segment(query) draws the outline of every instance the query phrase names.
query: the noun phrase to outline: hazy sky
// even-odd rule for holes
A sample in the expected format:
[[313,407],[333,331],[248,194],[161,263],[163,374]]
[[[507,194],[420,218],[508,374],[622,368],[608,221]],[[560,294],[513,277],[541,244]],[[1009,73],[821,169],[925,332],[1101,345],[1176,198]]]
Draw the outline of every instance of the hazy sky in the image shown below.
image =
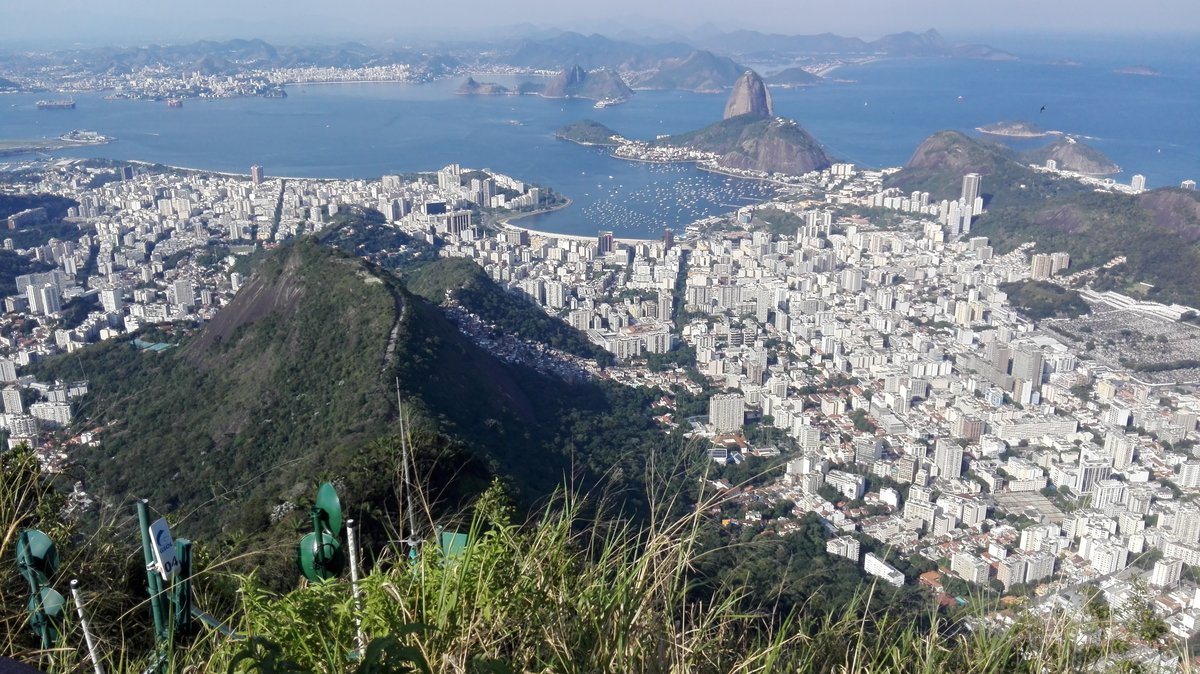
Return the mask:
[[261,37],[274,40],[315,39],[331,42],[348,39],[378,40],[392,37],[410,41],[414,35],[437,36],[450,40],[464,33],[477,35],[489,28],[525,24],[614,34],[625,28],[663,36],[673,27],[684,32],[708,23],[724,28],[747,28],[790,33],[830,32],[872,38],[891,32],[936,28],[952,38],[1004,32],[1075,33],[1105,32],[1188,33],[1200,35],[1200,12],[1196,0],[826,0],[593,0],[585,2],[566,0],[447,1],[365,0],[194,0],[187,3],[169,0],[0,0],[0,46],[26,46],[32,41],[92,43],[174,41],[202,38]]

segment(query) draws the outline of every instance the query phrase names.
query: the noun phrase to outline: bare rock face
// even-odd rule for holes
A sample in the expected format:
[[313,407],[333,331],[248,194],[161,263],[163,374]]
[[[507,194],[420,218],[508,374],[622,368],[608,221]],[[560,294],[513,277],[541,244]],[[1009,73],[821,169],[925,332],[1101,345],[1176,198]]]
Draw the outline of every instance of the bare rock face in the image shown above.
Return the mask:
[[773,107],[771,97],[763,80],[756,72],[748,70],[738,79],[728,100],[724,114],[724,120],[741,115],[752,115],[757,118],[764,118],[773,116]]

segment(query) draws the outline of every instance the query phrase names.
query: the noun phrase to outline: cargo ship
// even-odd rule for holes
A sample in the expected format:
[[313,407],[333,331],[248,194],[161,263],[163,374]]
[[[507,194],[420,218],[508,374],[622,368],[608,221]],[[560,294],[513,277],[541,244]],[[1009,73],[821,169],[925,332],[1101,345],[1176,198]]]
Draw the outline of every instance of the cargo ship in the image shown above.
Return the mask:
[[176,98],[170,98],[166,100],[167,107],[172,108],[179,108],[183,107],[183,100]]
[[76,104],[73,100],[40,100],[35,103],[37,109],[74,109]]

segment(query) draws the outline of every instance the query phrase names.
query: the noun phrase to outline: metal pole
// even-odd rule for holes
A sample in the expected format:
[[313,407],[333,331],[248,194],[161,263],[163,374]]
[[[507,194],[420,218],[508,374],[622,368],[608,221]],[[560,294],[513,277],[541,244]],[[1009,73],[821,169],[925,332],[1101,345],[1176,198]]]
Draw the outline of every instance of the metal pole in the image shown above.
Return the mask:
[[80,592],[78,586],[78,580],[73,578],[70,582],[70,587],[80,622],[81,629],[84,635],[86,644],[91,661],[92,661],[95,674],[104,674],[104,670],[99,659],[96,647],[88,625]]
[[409,537],[412,547],[416,547],[417,535],[413,491],[410,473],[408,445],[409,437],[408,429],[405,420],[405,410],[399,402],[399,381],[397,377],[397,395],[400,412],[402,456],[403,475],[409,522]]
[[352,583],[352,592],[356,608],[354,620],[356,629],[356,639],[360,651],[365,649],[365,638],[362,628],[361,616],[363,609],[361,593],[359,586],[357,544],[353,519],[348,519],[346,523],[347,539],[349,550],[351,579]]
[[323,573],[327,571],[324,565],[325,559],[324,529],[322,525],[320,516],[321,512],[315,507],[309,512],[314,534],[314,567],[321,570]]
[[163,597],[163,591],[161,579],[156,569],[149,532],[149,515],[146,500],[142,499],[137,502],[137,508],[140,532],[153,620],[155,625],[156,640],[162,645],[169,636],[165,622],[164,610],[161,604]]

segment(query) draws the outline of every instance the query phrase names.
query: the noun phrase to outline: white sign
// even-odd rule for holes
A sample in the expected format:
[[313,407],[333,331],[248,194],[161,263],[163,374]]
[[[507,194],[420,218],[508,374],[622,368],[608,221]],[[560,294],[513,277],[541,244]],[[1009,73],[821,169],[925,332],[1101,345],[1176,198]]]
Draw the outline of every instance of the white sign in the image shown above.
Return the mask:
[[161,518],[150,525],[148,531],[157,570],[164,580],[169,580],[178,574],[179,562],[176,555],[174,543],[169,530],[168,524],[165,518]]

